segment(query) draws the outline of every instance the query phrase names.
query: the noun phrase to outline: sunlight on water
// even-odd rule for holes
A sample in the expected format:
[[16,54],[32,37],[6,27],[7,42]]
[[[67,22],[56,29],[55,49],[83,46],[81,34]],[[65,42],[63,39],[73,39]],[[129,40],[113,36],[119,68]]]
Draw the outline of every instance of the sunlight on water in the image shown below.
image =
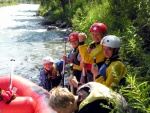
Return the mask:
[[[14,66],[14,74],[17,74],[29,79],[34,82],[37,83],[39,82],[39,70],[42,65],[42,58],[46,56],[51,56],[56,60],[60,59],[64,53],[64,42],[58,41],[53,40],[53,39],[58,38],[62,39],[65,35],[65,33],[61,31],[48,31],[46,30],[46,26],[41,26],[40,22],[42,21],[42,17],[36,17],[36,12],[39,6],[40,5],[28,4],[19,4],[21,5],[5,7],[0,8],[0,12],[1,16],[0,21],[0,54],[1,52],[0,61],[0,76],[3,75],[10,75],[11,65],[10,59],[15,59]],[[68,51],[70,47],[70,43],[67,43],[67,51]]]

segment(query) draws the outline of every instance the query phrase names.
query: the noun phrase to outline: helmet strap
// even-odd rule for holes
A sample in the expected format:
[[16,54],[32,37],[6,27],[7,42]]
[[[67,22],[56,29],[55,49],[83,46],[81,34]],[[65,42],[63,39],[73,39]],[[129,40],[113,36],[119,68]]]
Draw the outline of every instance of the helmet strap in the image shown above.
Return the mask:
[[113,51],[112,58],[118,56],[119,50],[119,48],[113,48]]

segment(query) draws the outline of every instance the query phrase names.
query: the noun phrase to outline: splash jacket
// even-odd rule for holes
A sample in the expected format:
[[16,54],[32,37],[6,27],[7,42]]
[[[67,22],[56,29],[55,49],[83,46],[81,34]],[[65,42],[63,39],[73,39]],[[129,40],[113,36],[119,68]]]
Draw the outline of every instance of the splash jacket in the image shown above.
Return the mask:
[[96,59],[96,63],[98,66],[99,69],[103,63],[103,62],[105,58],[104,54],[102,50],[102,45],[99,44],[101,43],[97,43],[93,42],[89,44],[88,49],[85,43],[84,45],[84,42],[80,42],[78,47],[79,49],[80,54],[82,59],[86,65],[85,70],[86,70],[85,74],[86,72],[86,76],[82,76],[81,78],[81,82],[86,83],[90,81],[93,81],[93,75],[91,71],[92,65],[94,62],[94,56]]
[[[100,43],[95,43],[93,42],[89,44],[88,49],[85,43],[84,45],[84,42],[80,42],[78,47],[79,49],[80,54],[82,59],[84,62],[85,63],[89,64],[93,64],[94,62],[93,58],[96,57],[96,62],[98,66],[98,63],[103,62],[105,58],[104,54],[102,50],[102,45],[98,44]],[[90,70],[89,68],[88,70]]]
[[[106,59],[104,64],[103,64],[99,70],[99,75],[95,78],[97,78],[96,81],[97,82],[101,83],[107,86],[108,87],[112,87],[113,89],[113,85],[118,85],[121,79],[124,78],[127,70],[126,67],[121,60],[117,57],[116,58]],[[113,84],[114,83],[116,84]]]
[[45,69],[44,68],[43,66],[40,70],[40,82],[41,80],[40,85],[41,86],[45,89],[49,91],[54,87],[58,86],[60,82],[60,77],[62,76],[57,76],[57,73],[55,74],[52,73],[52,71],[49,71]]

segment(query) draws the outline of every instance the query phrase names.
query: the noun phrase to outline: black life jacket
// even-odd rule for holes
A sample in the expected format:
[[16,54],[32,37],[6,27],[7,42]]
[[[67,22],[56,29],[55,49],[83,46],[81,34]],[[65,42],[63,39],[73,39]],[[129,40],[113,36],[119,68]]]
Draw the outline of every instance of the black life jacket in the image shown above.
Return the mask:
[[75,49],[72,49],[70,55],[70,62],[77,65],[80,65],[80,61],[82,60],[80,60],[81,58],[81,57],[79,53],[79,51],[76,47]]

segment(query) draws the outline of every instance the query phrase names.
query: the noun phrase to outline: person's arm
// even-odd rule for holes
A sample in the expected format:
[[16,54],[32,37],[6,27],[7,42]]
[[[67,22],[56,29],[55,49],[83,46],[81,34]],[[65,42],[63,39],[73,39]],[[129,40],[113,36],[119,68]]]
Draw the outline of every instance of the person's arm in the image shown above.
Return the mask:
[[70,63],[70,56],[73,50],[72,48],[67,56],[63,56],[62,59],[63,60],[66,62],[64,63],[68,63],[66,64]]
[[39,77],[40,81],[40,86],[44,88],[45,88],[45,77],[44,70],[43,66],[40,70],[40,79]]
[[69,85],[74,87],[77,88],[82,85],[84,84],[78,81],[77,80],[75,76],[71,77],[73,78],[69,77],[68,78]]
[[94,48],[89,54],[87,48],[87,47],[84,43],[83,45],[80,45],[78,46],[79,52],[83,61],[86,63],[91,64],[95,63],[94,62],[93,58],[96,57],[96,63],[104,61],[105,56],[104,55],[103,50],[102,52],[102,47],[99,43],[96,47],[97,48]]
[[97,78],[99,76],[98,67],[97,65],[93,64],[91,70],[92,74]]
[[67,56],[63,56],[62,59],[66,62],[64,63],[68,63],[66,64],[70,63],[70,60]]

